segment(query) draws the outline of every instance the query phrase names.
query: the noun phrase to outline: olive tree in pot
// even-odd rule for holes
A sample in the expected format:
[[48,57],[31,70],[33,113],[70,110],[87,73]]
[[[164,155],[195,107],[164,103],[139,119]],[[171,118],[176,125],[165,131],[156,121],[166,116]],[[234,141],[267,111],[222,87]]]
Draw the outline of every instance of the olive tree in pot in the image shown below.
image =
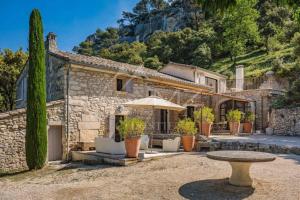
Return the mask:
[[243,114],[242,112],[236,109],[237,110],[230,110],[226,115],[227,121],[228,119],[230,129],[230,133],[233,135],[238,134],[240,129],[240,122],[242,118],[242,114]]
[[138,118],[125,118],[125,119],[121,121],[119,126],[117,127],[122,136],[125,140],[126,157],[132,158],[136,158],[138,157],[141,141],[141,135],[144,135],[145,125],[144,121]]
[[245,128],[243,129],[245,133],[251,133],[252,131],[253,125],[254,119],[255,121],[255,116],[253,112],[249,111],[248,110],[245,114],[245,122],[243,126]]
[[211,129],[214,119],[213,109],[205,106],[199,110],[194,112],[194,117],[197,122],[198,122],[199,126],[199,130],[201,130],[201,134],[202,134],[208,137],[209,135],[210,137]]
[[181,120],[177,123],[176,128],[177,132],[181,134],[182,136],[182,140],[184,151],[188,152],[192,151],[192,150],[194,146],[195,136],[194,138],[195,133],[196,135],[197,129],[195,126],[195,122],[193,122],[190,118],[186,118],[182,120]]

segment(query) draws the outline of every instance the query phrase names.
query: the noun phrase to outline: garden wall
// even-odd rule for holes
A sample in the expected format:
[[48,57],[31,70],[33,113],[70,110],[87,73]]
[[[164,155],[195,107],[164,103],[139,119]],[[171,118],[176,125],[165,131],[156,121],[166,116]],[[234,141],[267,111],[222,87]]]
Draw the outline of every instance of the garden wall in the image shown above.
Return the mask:
[[[18,109],[16,110],[4,113],[0,113],[0,173],[15,172],[25,170],[27,169],[25,153],[25,144],[26,122],[26,109]],[[55,101],[47,104],[47,109],[48,125],[52,122],[58,121],[62,121],[64,117],[64,105],[63,101]]]
[[273,134],[275,135],[294,136],[300,136],[300,107],[296,108],[284,109],[273,109],[270,116],[270,126],[273,130]]

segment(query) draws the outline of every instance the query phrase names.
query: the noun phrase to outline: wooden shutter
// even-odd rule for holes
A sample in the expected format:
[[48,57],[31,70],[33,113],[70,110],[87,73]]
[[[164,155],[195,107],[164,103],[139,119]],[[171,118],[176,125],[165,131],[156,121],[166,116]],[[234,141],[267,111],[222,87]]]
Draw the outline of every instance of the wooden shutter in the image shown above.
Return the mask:
[[115,115],[110,115],[109,118],[109,138],[114,138],[115,132]]

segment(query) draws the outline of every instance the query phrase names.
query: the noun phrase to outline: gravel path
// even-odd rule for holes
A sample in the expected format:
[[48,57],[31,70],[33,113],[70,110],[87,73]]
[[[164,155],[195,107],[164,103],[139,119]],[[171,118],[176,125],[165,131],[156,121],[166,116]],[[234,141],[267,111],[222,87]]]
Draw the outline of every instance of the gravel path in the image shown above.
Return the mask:
[[251,175],[254,177],[255,183],[253,188],[241,187],[237,187],[227,184],[227,178],[231,173],[230,165],[226,162],[221,162],[208,159],[203,154],[193,153],[148,162],[140,163],[133,166],[125,167],[95,166],[86,166],[79,164],[72,164],[65,166],[49,167],[39,171],[22,173],[12,176],[8,176],[0,178],[0,199],[209,199],[213,200],[222,199],[264,199],[300,200],[300,156],[292,155],[279,155],[277,159],[273,162],[263,163],[257,163],[251,166]]

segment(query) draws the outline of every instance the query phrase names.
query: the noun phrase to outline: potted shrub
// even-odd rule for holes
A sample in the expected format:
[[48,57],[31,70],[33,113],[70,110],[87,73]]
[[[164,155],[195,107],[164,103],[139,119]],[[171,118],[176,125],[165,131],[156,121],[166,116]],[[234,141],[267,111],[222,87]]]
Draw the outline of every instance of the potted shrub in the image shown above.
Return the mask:
[[229,123],[230,131],[230,132],[232,135],[237,134],[239,133],[240,127],[240,122],[242,118],[242,112],[236,109],[237,110],[230,110],[226,115],[226,117]]
[[243,127],[245,129],[243,129],[245,133],[251,133],[252,131],[253,125],[254,119],[255,121],[255,116],[253,112],[249,111],[245,113],[245,119],[244,117],[245,121]]
[[181,134],[182,136],[182,140],[184,151],[188,152],[192,151],[192,150],[194,146],[194,141],[195,139],[194,135],[196,134],[197,130],[195,126],[195,122],[194,122],[189,118],[184,118],[186,119],[181,120],[177,123],[176,128],[177,132]]
[[[194,112],[194,117],[196,121],[198,121],[199,126],[199,130],[201,130],[201,133],[206,136],[210,136],[211,130],[212,125],[214,120],[214,116],[212,108],[207,107],[205,106],[199,110]],[[201,114],[201,109],[202,111],[202,117]],[[202,129],[201,127],[202,125]]]
[[144,133],[145,125],[144,121],[140,119],[136,118],[125,118],[125,119],[121,121],[119,126],[117,127],[121,135],[125,140],[125,142],[126,156],[130,158],[137,158],[138,156],[139,151],[141,142],[141,135]]

